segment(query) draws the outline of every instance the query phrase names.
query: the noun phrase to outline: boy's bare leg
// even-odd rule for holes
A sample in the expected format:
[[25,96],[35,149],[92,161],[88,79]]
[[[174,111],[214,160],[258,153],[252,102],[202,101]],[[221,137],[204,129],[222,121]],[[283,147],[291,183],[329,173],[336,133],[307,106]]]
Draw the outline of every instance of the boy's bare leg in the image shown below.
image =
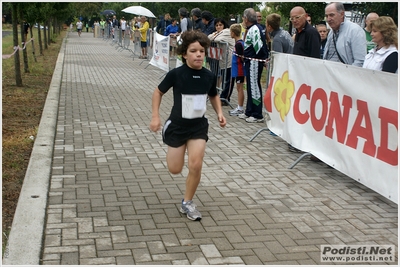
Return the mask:
[[194,196],[198,186],[200,182],[202,167],[205,151],[206,145],[206,141],[203,139],[196,139],[194,140],[190,140],[187,142],[188,158],[188,167],[189,171],[186,182],[186,189],[184,197],[184,201],[192,200]]

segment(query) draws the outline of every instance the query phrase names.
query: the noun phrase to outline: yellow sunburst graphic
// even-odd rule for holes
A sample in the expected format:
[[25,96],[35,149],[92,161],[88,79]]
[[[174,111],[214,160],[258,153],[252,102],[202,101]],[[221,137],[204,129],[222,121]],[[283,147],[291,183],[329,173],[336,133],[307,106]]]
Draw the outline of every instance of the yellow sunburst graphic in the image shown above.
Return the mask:
[[285,71],[282,76],[282,77],[277,80],[275,84],[273,89],[275,94],[274,99],[274,104],[276,108],[276,110],[280,113],[280,117],[283,122],[290,109],[291,105],[291,98],[294,94],[294,82],[291,80],[289,80],[289,76],[288,71]]

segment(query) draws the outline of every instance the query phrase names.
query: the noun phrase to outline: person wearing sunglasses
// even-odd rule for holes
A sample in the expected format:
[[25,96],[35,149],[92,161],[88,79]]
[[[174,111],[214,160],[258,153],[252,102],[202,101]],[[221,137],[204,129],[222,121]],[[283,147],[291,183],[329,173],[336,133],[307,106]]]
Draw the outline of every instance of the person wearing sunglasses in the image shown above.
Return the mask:
[[317,30],[313,27],[307,22],[307,18],[308,14],[305,11],[303,7],[297,6],[291,10],[290,15],[290,21],[292,22],[293,26],[296,30],[296,34],[294,40],[295,42],[293,50],[293,54],[303,56],[316,58],[320,58],[320,48],[321,38]]
[[[299,6],[295,6],[290,12],[290,20],[292,24],[296,31],[294,38],[294,42],[293,53],[295,55],[303,56],[307,57],[320,58],[320,51],[321,39],[320,35],[316,29],[310,25],[307,21],[307,14],[303,7]],[[288,150],[292,152],[302,152],[288,143]]]

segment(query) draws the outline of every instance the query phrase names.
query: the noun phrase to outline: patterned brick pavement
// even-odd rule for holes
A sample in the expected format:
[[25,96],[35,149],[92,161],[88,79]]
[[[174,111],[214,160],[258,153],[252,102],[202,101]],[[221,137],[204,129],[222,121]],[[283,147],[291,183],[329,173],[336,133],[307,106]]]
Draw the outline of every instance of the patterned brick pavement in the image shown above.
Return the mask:
[[[324,164],[304,159],[293,169],[287,168],[301,155],[287,151],[287,143],[265,131],[250,143],[249,138],[265,124],[252,124],[228,115],[229,107],[223,107],[229,124],[224,130],[219,127],[211,107],[208,112],[210,120],[210,136],[205,155],[202,180],[194,200],[204,217],[200,222],[190,221],[177,210],[185,187],[186,167],[181,175],[172,175],[167,171],[165,157],[167,148],[162,142],[161,135],[150,132],[148,126],[151,116],[151,94],[162,78],[165,72],[131,57],[132,53],[126,50],[121,51],[109,42],[85,33],[80,38],[74,33],[70,33],[66,46],[49,194],[42,261],[46,265],[101,265],[105,264],[132,265],[247,264],[320,264],[320,246],[328,244],[347,245],[397,245],[398,239],[398,206],[350,178]],[[172,92],[163,97],[161,108],[162,119],[166,119],[172,104]],[[236,96],[235,92],[232,99],[235,105]]]

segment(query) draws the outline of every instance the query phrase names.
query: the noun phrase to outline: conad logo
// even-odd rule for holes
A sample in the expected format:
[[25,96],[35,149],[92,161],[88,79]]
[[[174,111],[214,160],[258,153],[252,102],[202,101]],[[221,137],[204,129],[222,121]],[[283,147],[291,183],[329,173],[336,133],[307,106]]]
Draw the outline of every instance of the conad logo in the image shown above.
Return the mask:
[[285,121],[285,118],[288,114],[291,108],[291,99],[295,92],[295,85],[293,81],[289,79],[289,74],[286,70],[282,75],[282,77],[277,79],[275,83],[275,77],[271,76],[270,82],[265,95],[264,100],[264,106],[268,112],[272,112],[272,99],[273,97],[273,102],[276,109],[279,112],[281,121]]
[[[398,166],[398,146],[392,148],[389,142],[389,128],[394,128],[398,132],[398,115],[397,111],[381,106],[377,110],[371,111],[366,101],[359,99],[354,99],[348,95],[339,95],[337,92],[320,88],[313,89],[310,85],[302,84],[297,88],[295,88],[294,82],[289,79],[288,71],[285,71],[282,76],[274,82],[274,77],[272,77],[264,98],[264,104],[267,111],[272,113],[272,92],[274,92],[274,105],[280,116],[282,122],[291,110],[296,123],[303,125],[309,125],[318,133],[322,134],[331,139],[336,137],[336,141],[351,148],[358,150],[367,155],[376,158],[393,166]],[[372,120],[380,120],[380,127],[372,127]],[[350,114],[354,114],[355,120],[350,120]],[[379,136],[378,142],[375,142],[374,136]],[[293,106],[291,106],[291,99],[294,95]],[[371,116],[371,114],[377,114],[377,118]]]

